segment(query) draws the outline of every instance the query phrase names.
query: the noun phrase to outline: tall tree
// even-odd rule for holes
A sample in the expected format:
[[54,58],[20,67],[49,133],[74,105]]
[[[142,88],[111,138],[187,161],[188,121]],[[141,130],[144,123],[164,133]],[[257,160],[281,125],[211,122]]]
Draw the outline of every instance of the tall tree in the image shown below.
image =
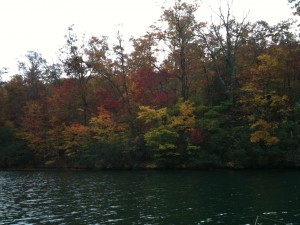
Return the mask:
[[[198,34],[201,38],[211,59],[215,65],[215,69],[218,78],[221,84],[222,84],[228,95],[228,100],[233,102],[236,94],[237,86],[236,68],[237,64],[237,58],[238,52],[240,48],[244,42],[249,30],[250,23],[246,21],[247,16],[243,17],[243,19],[239,23],[234,16],[232,16],[231,11],[232,3],[227,2],[227,11],[224,13],[220,5],[217,15],[220,22],[219,24],[212,23],[207,32],[204,31],[204,29],[199,29]],[[222,73],[220,63],[219,65],[219,60],[223,61],[225,73]]]
[[44,80],[49,84],[60,85],[62,80],[63,69],[61,65],[62,64],[57,63],[53,63],[53,64],[48,65],[45,72],[45,76]]
[[187,56],[189,50],[193,47],[192,43],[194,43],[195,39],[195,32],[197,25],[195,18],[195,13],[198,8],[198,4],[190,4],[176,0],[174,6],[170,8],[164,10],[160,22],[167,23],[167,28],[165,29],[158,27],[153,27],[157,33],[157,37],[165,44],[169,52],[167,61],[170,61],[173,66],[173,70],[176,71],[179,80],[181,85],[181,96],[183,100],[187,100],[189,96],[189,68]]
[[44,88],[42,83],[46,69],[46,64],[47,66],[46,60],[43,58],[41,53],[32,51],[28,51],[26,55],[25,54],[26,60],[27,61],[22,61],[18,62],[19,69],[21,74],[23,77],[28,89],[28,98],[32,100],[36,100],[42,98],[45,93],[43,90]]
[[135,122],[134,113],[132,107],[129,84],[131,71],[128,65],[128,56],[125,52],[123,40],[119,32],[117,38],[118,43],[113,47],[112,51],[108,48],[107,40],[104,38],[101,39],[94,37],[90,39],[89,46],[88,54],[89,58],[89,64],[94,71],[97,76],[105,80],[111,88],[113,92],[120,100],[124,106],[126,118],[130,125],[130,129],[133,135],[135,134]]
[[82,103],[81,109],[83,113],[83,117],[82,122],[84,125],[88,125],[89,107],[87,98],[88,92],[87,85],[92,75],[93,70],[87,61],[86,50],[87,46],[84,42],[80,44],[78,38],[76,34],[73,30],[73,26],[68,27],[68,33],[66,36],[66,44],[61,50],[62,56],[61,54],[61,59],[65,73],[76,81],[78,88],[80,92],[81,103]]
[[155,40],[155,35],[152,33],[147,33],[147,34],[143,36],[136,39],[132,38],[131,41],[134,49],[131,53],[128,59],[128,64],[133,72],[136,72],[142,68],[153,69],[151,70],[158,69],[157,62],[157,58],[159,58],[155,55],[155,51],[157,48],[157,43]]

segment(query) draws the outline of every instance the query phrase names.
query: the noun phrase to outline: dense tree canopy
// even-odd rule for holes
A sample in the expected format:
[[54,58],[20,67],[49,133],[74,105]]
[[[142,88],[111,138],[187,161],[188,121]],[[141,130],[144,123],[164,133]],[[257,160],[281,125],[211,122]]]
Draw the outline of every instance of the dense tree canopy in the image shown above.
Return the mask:
[[[221,23],[198,21],[195,16],[200,5],[192,4],[177,0],[171,8],[163,8],[161,18],[144,36],[130,40],[132,52],[119,31],[116,44],[110,47],[106,37],[92,37],[87,40],[76,35],[73,25],[68,28],[65,45],[60,50],[59,63],[49,64],[39,52],[28,51],[24,62],[18,62],[20,73],[5,82],[0,79],[0,167],[33,166],[99,168],[197,168],[218,167],[235,168],[278,167],[300,167],[300,42],[292,28],[294,23],[288,19],[273,26],[264,21],[248,22],[246,17],[239,21],[232,15],[230,3],[226,11],[216,11]],[[290,0],[295,8],[299,10],[299,2]],[[0,76],[7,72],[4,67],[0,72]]]

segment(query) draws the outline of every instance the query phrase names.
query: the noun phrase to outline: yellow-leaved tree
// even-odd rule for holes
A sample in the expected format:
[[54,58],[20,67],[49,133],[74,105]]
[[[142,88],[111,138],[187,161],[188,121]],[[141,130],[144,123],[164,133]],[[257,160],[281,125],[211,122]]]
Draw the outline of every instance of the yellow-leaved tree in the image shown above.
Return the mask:
[[140,111],[137,118],[147,124],[148,128],[144,135],[144,138],[148,146],[155,151],[155,157],[158,163],[163,162],[164,165],[170,165],[174,164],[179,165],[183,165],[186,159],[187,151],[186,151],[191,144],[190,137],[190,133],[195,127],[196,120],[195,118],[194,111],[195,109],[193,104],[187,100],[183,102],[179,102],[174,111],[175,112],[170,112],[165,108],[159,109],[155,109],[148,106],[141,106]]
[[280,140],[276,132],[280,126],[286,122],[288,117],[292,110],[290,106],[289,97],[282,92],[282,85],[284,82],[284,70],[278,57],[264,54],[258,57],[259,65],[251,69],[252,80],[242,89],[242,94],[239,101],[241,103],[248,120],[250,128],[252,131],[250,139],[251,143],[262,143],[268,146],[276,145]]
[[63,132],[62,131],[64,140],[63,147],[65,154],[69,157],[74,157],[75,155],[80,153],[88,143],[89,139],[89,131],[88,127],[77,123],[73,124],[69,125],[71,126],[65,126],[65,128]]
[[126,140],[126,136],[128,129],[128,127],[124,124],[117,123],[117,122],[111,113],[105,109],[101,107],[100,106],[98,116],[90,118],[90,128],[91,136],[93,139],[103,143],[112,143],[118,141],[124,141]]
[[196,120],[195,113],[194,115],[195,109],[194,104],[188,101],[186,101],[179,104],[179,115],[171,117],[171,126],[176,129],[179,130],[186,131],[190,131],[194,129]]

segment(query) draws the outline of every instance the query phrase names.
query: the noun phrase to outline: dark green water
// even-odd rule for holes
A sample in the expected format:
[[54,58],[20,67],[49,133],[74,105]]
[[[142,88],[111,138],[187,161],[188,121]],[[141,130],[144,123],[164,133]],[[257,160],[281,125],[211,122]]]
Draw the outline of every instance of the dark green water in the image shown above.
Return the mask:
[[[202,172],[196,171],[138,171],[64,172],[24,172],[0,171],[0,224],[135,224],[182,224],[186,225],[193,224],[209,225],[222,224],[230,225],[245,224],[254,224],[257,215],[284,222],[290,225],[300,224],[300,171],[272,171],[267,172],[263,171],[247,172],[225,171]],[[282,224],[260,218],[258,224]]]

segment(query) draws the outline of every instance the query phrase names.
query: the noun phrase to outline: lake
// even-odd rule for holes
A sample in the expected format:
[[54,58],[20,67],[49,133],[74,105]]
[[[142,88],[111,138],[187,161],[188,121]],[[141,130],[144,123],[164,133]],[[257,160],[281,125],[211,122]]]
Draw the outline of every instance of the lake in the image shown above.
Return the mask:
[[42,171],[38,172],[18,171],[0,171],[0,224],[100,224],[185,224],[209,225],[224,224],[228,225],[249,224],[254,225],[257,216],[261,216],[256,224],[286,224],[293,225],[300,224],[300,171]]

